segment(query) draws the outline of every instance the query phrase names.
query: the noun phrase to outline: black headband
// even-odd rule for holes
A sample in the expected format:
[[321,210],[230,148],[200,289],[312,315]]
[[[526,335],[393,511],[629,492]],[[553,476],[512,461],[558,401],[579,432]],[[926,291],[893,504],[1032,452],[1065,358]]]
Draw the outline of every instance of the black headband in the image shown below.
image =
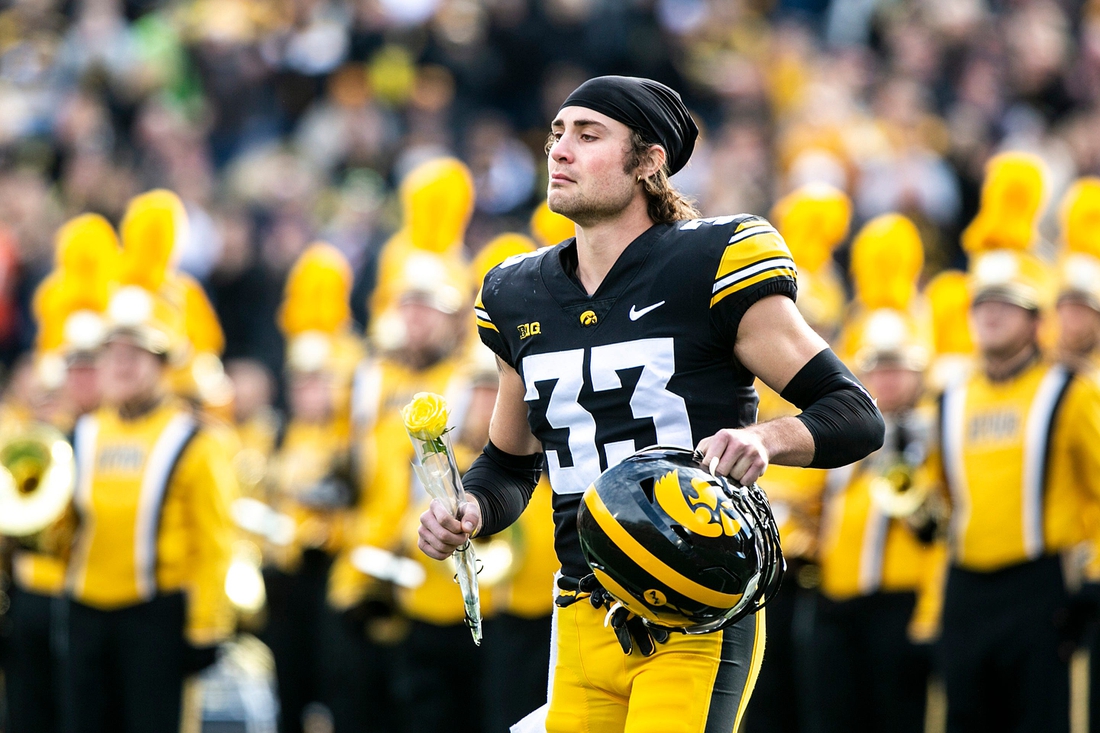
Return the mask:
[[588,80],[570,94],[561,108],[576,106],[588,108],[606,115],[640,132],[647,140],[661,145],[665,151],[670,174],[674,174],[685,166],[693,151],[698,130],[679,94],[665,85],[649,79],[619,76],[602,76]]

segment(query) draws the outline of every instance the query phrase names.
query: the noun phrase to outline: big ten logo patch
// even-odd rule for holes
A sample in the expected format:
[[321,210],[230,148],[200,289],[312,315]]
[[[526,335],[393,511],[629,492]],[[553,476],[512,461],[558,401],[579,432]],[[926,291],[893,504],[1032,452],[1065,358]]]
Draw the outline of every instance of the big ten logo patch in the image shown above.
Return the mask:
[[522,340],[541,333],[540,323],[536,321],[536,322],[521,324],[517,327],[519,332],[520,339]]

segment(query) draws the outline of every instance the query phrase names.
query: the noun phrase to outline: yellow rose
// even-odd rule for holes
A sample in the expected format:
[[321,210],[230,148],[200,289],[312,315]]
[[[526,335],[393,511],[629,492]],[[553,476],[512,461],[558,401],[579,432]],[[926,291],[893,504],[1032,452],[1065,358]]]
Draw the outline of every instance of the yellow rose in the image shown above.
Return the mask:
[[447,428],[448,412],[445,399],[436,393],[420,392],[415,395],[410,403],[403,408],[402,416],[406,429],[411,436],[425,442],[434,441],[440,438]]

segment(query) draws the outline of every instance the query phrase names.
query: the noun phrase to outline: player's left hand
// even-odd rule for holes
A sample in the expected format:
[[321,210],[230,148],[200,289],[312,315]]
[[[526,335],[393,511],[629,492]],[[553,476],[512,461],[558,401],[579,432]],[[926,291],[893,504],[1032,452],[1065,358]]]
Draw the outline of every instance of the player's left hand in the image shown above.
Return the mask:
[[725,476],[744,486],[750,486],[762,476],[769,463],[769,454],[760,437],[751,431],[743,429],[723,429],[711,437],[705,438],[697,445],[696,452],[702,456],[701,464],[715,476]]
[[644,623],[642,619],[629,612],[623,606],[617,606],[611,611],[608,623],[614,631],[624,653],[629,657],[635,649],[644,657],[652,656],[656,651],[657,644],[667,643],[670,635],[669,630],[657,627],[652,627]]

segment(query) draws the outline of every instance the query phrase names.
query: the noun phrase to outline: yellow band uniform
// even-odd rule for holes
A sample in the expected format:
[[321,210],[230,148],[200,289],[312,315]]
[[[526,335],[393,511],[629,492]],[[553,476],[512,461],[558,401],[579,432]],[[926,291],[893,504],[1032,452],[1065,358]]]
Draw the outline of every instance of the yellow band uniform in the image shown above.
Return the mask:
[[[416,527],[419,515],[426,509],[429,499],[415,481],[411,468],[414,454],[400,411],[418,391],[429,391],[445,395],[451,408],[452,422],[460,424],[470,385],[462,372],[460,358],[447,358],[422,371],[416,371],[391,358],[365,361],[358,371],[353,392],[353,420],[361,463],[362,491],[348,548],[335,563],[330,581],[329,600],[338,609],[353,607],[371,592],[374,581],[353,566],[349,552],[356,546],[369,546],[408,556],[421,564],[425,572],[425,583],[416,589],[401,589],[397,597],[399,608],[411,618],[439,625],[458,623],[465,617],[458,585],[453,582],[453,568],[450,563],[439,563],[428,558],[416,548]],[[455,440],[455,450],[460,469],[466,469],[474,455]],[[482,602],[486,608],[486,597],[483,593]]]
[[942,464],[953,507],[950,531],[952,561],[961,568],[980,572],[991,571],[1063,551],[1085,538],[1084,510],[1100,496],[1100,389],[1092,378],[1073,374],[1061,367],[1039,359],[1014,378],[994,383],[977,371],[945,392],[941,404]]
[[112,410],[102,409],[79,420],[74,439],[78,474],[76,501],[81,523],[68,574],[69,590],[75,601],[100,609],[113,610],[149,601],[161,594],[184,590],[188,598],[186,636],[191,644],[209,645],[230,635],[233,619],[224,589],[234,531],[228,508],[237,490],[233,468],[215,428],[202,424],[184,404],[168,399],[150,412],[132,420],[123,420]]
[[292,421],[288,424],[279,448],[273,457],[270,473],[273,481],[275,509],[295,520],[296,530],[292,542],[287,546],[274,548],[275,563],[284,571],[291,572],[298,567],[303,551],[317,549],[334,555],[343,544],[350,511],[344,506],[322,506],[311,500],[313,492],[321,482],[346,469],[348,460],[348,435],[345,422],[337,420],[316,424]]

